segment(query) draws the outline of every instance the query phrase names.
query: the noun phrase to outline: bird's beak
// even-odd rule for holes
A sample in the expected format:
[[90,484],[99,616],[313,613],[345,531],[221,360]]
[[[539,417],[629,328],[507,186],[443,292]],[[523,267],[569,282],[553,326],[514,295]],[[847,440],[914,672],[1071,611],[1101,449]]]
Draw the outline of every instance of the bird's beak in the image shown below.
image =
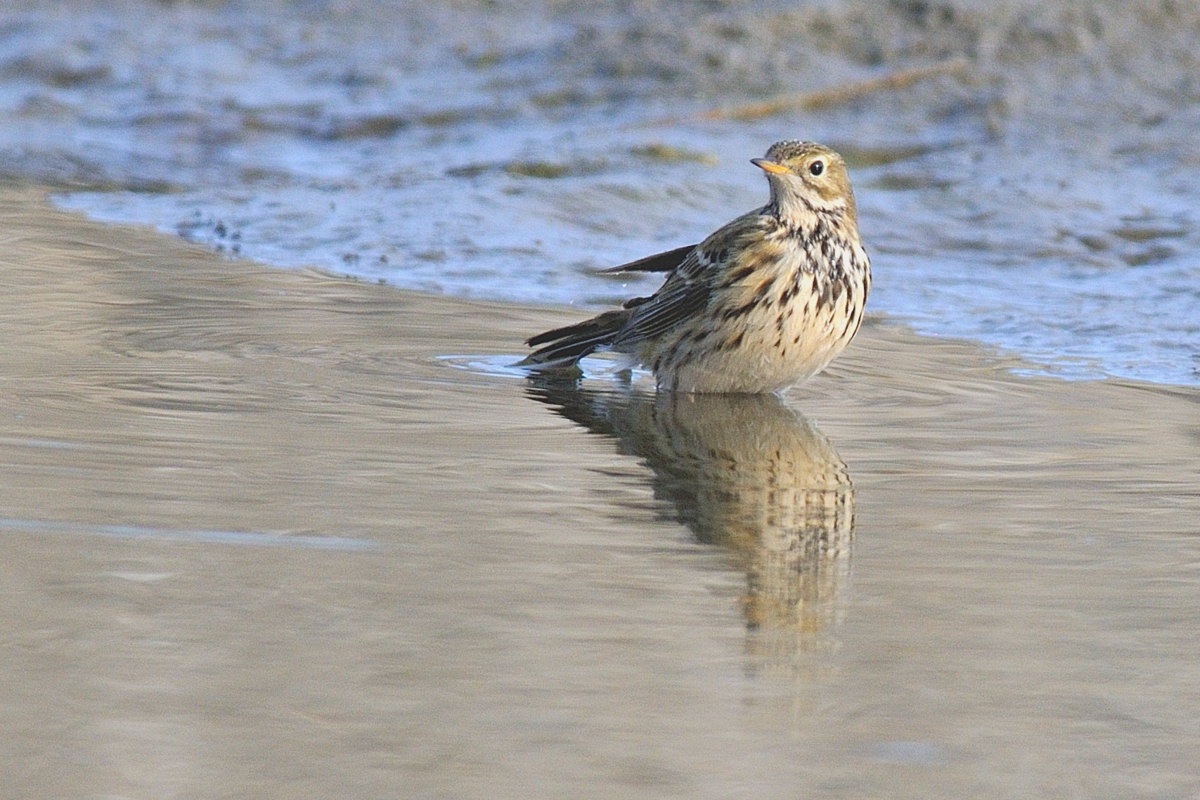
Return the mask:
[[789,168],[777,162],[764,158],[755,158],[750,161],[758,167],[768,173],[779,174],[784,174],[792,172]]

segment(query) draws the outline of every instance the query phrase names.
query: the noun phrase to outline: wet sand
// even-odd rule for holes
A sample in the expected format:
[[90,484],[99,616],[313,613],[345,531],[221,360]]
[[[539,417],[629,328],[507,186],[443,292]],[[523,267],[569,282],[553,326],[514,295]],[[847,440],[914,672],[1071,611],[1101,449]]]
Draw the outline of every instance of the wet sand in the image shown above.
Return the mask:
[[1021,376],[1021,364],[961,342],[919,338],[875,319],[830,372],[776,400],[651,398],[603,381],[544,386],[460,366],[502,362],[527,334],[578,316],[576,312],[457,301],[221,258],[151,231],[101,226],[51,208],[34,188],[0,190],[5,291],[0,301],[0,460],[5,735],[0,753],[7,795],[25,797],[769,797],[1189,797],[1200,791],[1200,666],[1195,657],[1200,618],[1200,391],[1126,382],[1075,383]]

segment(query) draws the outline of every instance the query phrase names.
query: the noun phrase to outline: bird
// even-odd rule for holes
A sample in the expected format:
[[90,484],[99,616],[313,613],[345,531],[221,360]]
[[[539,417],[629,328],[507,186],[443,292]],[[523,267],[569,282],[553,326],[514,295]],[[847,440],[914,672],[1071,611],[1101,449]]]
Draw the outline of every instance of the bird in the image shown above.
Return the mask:
[[770,193],[768,204],[732,220],[700,242],[603,270],[607,273],[667,272],[664,283],[652,296],[635,298],[585,321],[543,332],[525,341],[534,351],[517,364],[539,372],[577,367],[579,360],[597,350],[623,354],[628,368],[641,364],[654,374],[657,391],[688,393],[767,393],[780,391],[824,369],[849,343],[860,327],[871,282],[870,261],[859,235],[855,200],[844,158],[830,148],[812,141],[786,140],[771,144],[764,157],[750,159],[767,177]]

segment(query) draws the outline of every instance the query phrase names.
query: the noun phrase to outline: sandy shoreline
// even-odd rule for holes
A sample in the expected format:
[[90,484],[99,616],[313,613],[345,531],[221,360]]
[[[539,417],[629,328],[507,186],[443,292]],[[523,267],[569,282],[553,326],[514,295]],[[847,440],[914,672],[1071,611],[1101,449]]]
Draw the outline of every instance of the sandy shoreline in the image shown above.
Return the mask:
[[867,797],[961,797],[1106,790],[1091,797],[1196,791],[1195,664],[1200,390],[1115,381],[1077,383],[1016,375],[1018,364],[963,342],[917,338],[895,325],[871,323],[835,367],[775,404],[656,402],[593,386],[579,393],[456,368],[442,357],[518,355],[522,338],[577,312],[462,301],[227,260],[150,231],[102,226],[51,208],[37,188],[0,189],[4,276],[0,509],[12,677],[0,700],[12,727],[4,758],[10,791],[25,797],[124,795],[434,797],[797,796],[820,791]]

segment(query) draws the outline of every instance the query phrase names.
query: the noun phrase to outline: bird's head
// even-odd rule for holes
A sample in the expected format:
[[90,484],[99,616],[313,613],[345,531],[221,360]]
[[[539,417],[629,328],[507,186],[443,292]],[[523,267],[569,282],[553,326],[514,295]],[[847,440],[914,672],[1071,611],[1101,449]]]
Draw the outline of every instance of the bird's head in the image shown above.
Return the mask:
[[772,204],[778,208],[780,216],[786,219],[817,211],[844,213],[853,222],[856,216],[855,201],[844,159],[837,153],[820,144],[795,139],[773,143],[764,157],[750,160],[765,172],[770,184]]

